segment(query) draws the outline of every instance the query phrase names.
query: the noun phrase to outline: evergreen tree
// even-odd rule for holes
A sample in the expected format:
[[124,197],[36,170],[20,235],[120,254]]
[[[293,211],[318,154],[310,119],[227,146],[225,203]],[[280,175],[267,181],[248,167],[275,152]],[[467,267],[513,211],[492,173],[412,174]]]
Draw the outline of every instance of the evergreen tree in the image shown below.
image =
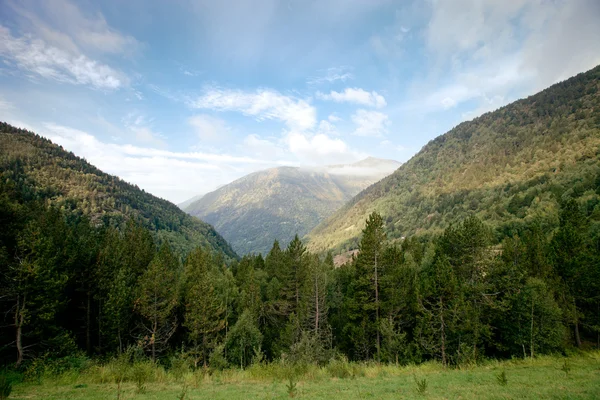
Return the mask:
[[417,337],[424,349],[429,353],[439,358],[444,366],[449,363],[449,353],[456,353],[460,351],[452,337],[459,325],[463,304],[459,283],[453,268],[444,254],[438,254],[431,266],[423,271],[422,283],[421,314],[419,320]]
[[68,233],[67,227],[63,218],[59,211],[51,208],[46,211],[39,212],[25,227],[18,237],[16,262],[12,264],[8,274],[11,282],[10,295],[14,302],[13,311],[13,325],[15,329],[15,337],[14,341],[17,352],[16,366],[20,366],[24,359],[26,350],[40,340],[38,347],[49,346],[49,339],[58,336],[62,333],[60,327],[56,325],[55,317],[68,300],[63,297],[63,291],[68,280],[68,276],[66,268],[65,237]]
[[[210,348],[214,343],[216,336],[225,326],[225,308],[215,289],[210,271],[211,255],[201,248],[197,248],[188,256],[185,266],[185,316],[184,325],[189,331],[189,336],[196,348],[200,349],[199,356],[205,368],[207,367],[208,356]],[[197,358],[195,364],[199,364]]]
[[147,270],[140,276],[138,283],[138,295],[135,302],[136,309],[143,318],[142,324],[143,340],[145,347],[149,348],[152,360],[156,360],[157,353],[162,351],[177,328],[177,317],[175,313],[178,302],[178,277],[179,263],[168,244],[163,244],[149,265]]
[[352,339],[358,357],[366,359],[373,353],[373,347],[377,356],[377,360],[380,361],[380,347],[381,342],[379,325],[380,309],[379,287],[383,270],[382,259],[385,237],[383,220],[379,214],[375,212],[370,215],[365,227],[359,248],[359,253],[355,263],[355,275],[351,284],[348,302],[348,310],[350,322],[346,329]]
[[564,307],[567,312],[568,318],[573,326],[576,346],[581,347],[580,320],[580,307],[586,296],[588,278],[595,275],[591,270],[589,260],[589,243],[587,234],[588,230],[587,222],[577,202],[573,199],[568,199],[562,206],[560,214],[560,226],[552,242],[553,258],[556,271],[564,286]]

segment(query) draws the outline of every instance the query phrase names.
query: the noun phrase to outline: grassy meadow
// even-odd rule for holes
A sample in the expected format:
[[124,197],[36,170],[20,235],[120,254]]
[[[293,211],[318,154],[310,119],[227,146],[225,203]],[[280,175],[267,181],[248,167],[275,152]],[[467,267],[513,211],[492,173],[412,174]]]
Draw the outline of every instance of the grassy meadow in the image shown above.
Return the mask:
[[390,399],[413,398],[444,399],[478,399],[482,398],[499,399],[600,399],[600,352],[596,351],[565,357],[544,356],[530,360],[489,361],[476,366],[457,369],[443,367],[436,363],[427,363],[416,366],[399,367],[386,365],[358,364],[336,361],[324,367],[273,364],[252,366],[245,370],[229,370],[206,373],[201,369],[193,372],[186,367],[165,369],[146,362],[125,365],[115,361],[100,365],[91,365],[78,372],[69,371],[58,374],[43,373],[35,377],[26,377],[19,383],[15,383],[9,399],[159,399],[278,399],[293,398],[320,399]]

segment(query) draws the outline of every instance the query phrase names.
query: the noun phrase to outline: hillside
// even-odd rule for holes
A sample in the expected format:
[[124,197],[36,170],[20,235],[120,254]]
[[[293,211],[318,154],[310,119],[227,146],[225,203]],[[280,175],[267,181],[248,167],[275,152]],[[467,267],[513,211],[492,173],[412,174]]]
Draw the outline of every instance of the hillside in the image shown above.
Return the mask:
[[253,252],[266,254],[276,238],[286,245],[297,234],[302,236],[349,200],[361,190],[392,172],[401,164],[395,161],[369,158],[354,164],[333,166],[317,169],[312,169],[293,167],[280,167],[257,172],[243,177],[208,194],[184,208],[185,211],[214,225],[215,227],[240,255]]
[[87,215],[98,225],[120,225],[132,217],[151,230],[158,243],[166,241],[181,255],[200,245],[225,254],[229,258],[235,258],[236,254],[229,245],[209,224],[189,216],[172,203],[154,196],[114,176],[106,174],[87,162],[48,140],[30,132],[13,127],[5,123],[0,123],[0,176],[17,184],[25,199],[42,199],[63,209]]
[[373,211],[380,211],[386,223],[386,233],[393,239],[416,234],[425,235],[436,233],[471,214],[475,214],[501,232],[505,233],[516,230],[525,222],[537,219],[543,224],[554,227],[556,221],[551,220],[562,198],[571,195],[587,206],[588,213],[600,213],[597,203],[598,199],[592,188],[600,170],[600,66],[553,86],[537,94],[513,103],[468,122],[462,123],[445,134],[431,141],[416,155],[391,175],[361,192],[341,209],[310,232],[306,238],[310,250],[317,251],[335,249],[340,251],[355,248],[367,216]]

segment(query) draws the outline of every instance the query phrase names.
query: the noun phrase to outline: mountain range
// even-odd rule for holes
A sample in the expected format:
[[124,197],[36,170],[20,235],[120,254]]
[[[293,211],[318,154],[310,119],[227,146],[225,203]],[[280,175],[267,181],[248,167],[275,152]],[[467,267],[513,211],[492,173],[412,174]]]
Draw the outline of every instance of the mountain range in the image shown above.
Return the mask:
[[587,212],[600,217],[600,210],[593,188],[600,175],[600,66],[555,85],[541,92],[459,125],[428,143],[412,158],[389,176],[364,190],[331,216],[312,230],[305,238],[311,251],[335,250],[342,252],[357,248],[358,239],[369,214],[377,210],[384,218],[386,233],[390,239],[397,240],[414,235],[433,235],[471,215],[476,215],[503,234],[518,233],[523,224],[535,221],[543,226],[557,226],[556,221],[551,221],[563,199],[573,197],[587,204]]
[[296,235],[303,236],[320,222],[338,209],[363,189],[388,175],[401,165],[398,161],[369,158],[352,164],[335,165],[319,168],[279,167],[252,173],[184,205],[183,209],[190,214],[196,216],[213,225],[239,254],[256,253],[266,254],[276,239],[285,245]]

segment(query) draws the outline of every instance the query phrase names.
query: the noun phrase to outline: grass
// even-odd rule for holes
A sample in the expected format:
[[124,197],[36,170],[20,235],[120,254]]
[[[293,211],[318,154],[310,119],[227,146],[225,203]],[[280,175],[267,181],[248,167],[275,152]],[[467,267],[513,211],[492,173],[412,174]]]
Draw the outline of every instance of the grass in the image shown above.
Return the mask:
[[[273,374],[275,366],[258,366],[243,370],[227,370],[210,375],[200,371],[174,375],[156,367],[152,375],[145,384],[143,391],[139,391],[135,379],[125,378],[120,385],[120,399],[287,399],[291,397],[310,399],[398,399],[411,398],[444,399],[448,398],[477,399],[485,398],[494,399],[600,399],[600,352],[591,352],[569,357],[541,357],[531,360],[490,361],[478,366],[461,369],[445,369],[435,363],[427,363],[417,366],[398,367],[368,364],[345,364],[352,371],[344,378],[338,378],[339,374],[330,368],[309,366],[297,371],[293,380],[289,379],[289,371]],[[14,384],[11,399],[117,399],[117,383],[109,378],[111,365],[91,367],[83,373],[67,373],[57,376],[47,376],[35,381]],[[504,375],[505,384],[499,384],[499,375]],[[564,373],[563,365],[569,365],[569,374]],[[426,382],[425,391],[422,387],[417,381]],[[294,390],[289,389],[292,381]]]

